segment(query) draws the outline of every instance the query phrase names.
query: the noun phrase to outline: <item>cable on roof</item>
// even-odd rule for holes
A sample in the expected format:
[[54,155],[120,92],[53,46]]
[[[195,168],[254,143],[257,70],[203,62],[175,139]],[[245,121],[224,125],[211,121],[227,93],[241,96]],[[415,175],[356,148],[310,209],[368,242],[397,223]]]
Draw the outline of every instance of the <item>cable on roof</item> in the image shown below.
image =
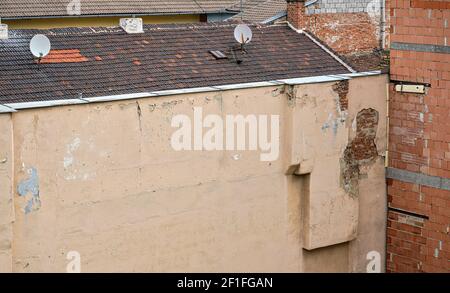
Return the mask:
[[203,12],[204,13],[206,14],[206,10],[196,1],[198,0],[193,0],[195,3]]

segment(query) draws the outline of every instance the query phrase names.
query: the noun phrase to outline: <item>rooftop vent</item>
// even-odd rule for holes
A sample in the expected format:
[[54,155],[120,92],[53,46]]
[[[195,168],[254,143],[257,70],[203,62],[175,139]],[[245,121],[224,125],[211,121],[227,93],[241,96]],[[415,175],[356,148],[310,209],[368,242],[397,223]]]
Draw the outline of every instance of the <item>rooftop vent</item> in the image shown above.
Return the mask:
[[213,51],[209,51],[211,55],[212,54],[216,59],[220,60],[221,59],[225,59],[229,58],[222,52],[217,50]]
[[141,18],[121,18],[120,21],[120,25],[124,31],[128,33],[129,34],[143,33],[143,19]]
[[4,24],[1,24],[0,22],[0,39],[8,39],[8,25]]

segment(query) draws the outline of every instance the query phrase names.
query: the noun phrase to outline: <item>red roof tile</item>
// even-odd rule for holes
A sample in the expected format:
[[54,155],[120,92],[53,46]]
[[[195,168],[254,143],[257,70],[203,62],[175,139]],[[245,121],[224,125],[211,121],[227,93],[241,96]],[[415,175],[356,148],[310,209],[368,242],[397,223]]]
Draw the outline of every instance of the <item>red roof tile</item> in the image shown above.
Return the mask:
[[80,50],[76,49],[71,49],[73,50],[51,50],[49,54],[40,60],[41,65],[42,64],[51,63],[72,63],[87,62],[88,60],[89,59],[81,55]]

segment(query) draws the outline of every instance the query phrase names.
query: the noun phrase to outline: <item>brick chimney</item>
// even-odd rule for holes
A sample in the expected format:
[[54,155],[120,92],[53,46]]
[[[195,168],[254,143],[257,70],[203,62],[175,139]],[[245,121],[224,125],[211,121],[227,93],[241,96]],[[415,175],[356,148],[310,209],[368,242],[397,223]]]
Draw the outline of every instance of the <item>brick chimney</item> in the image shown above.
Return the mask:
[[[314,1],[298,0],[287,0],[287,20],[295,29],[308,31],[328,46],[338,53],[346,55],[356,53],[371,52],[375,49],[380,47],[381,33],[381,14],[376,14],[372,12],[371,3],[376,3],[371,0],[361,0],[353,2],[351,7],[341,0]],[[311,6],[306,6],[309,1]],[[380,3],[384,3],[385,0],[381,0]]]
[[287,19],[290,24],[297,29],[304,29],[305,27],[305,20],[306,16],[305,5],[305,0],[287,0]]

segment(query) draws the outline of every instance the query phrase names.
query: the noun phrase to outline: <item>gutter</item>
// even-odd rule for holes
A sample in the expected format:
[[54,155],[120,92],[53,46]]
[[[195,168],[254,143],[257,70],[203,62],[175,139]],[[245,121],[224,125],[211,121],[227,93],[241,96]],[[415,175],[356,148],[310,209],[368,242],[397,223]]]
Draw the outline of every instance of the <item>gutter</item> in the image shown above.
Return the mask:
[[189,15],[214,14],[231,14],[233,13],[226,10],[228,9],[223,9],[216,11],[208,11],[204,12],[200,11],[196,11],[188,12],[190,11],[178,12],[170,12],[164,13],[166,12],[144,13],[129,13],[107,14],[92,14],[70,15],[59,15],[37,16],[27,16],[19,17],[21,16],[11,17],[1,17],[4,21],[12,20],[10,21],[17,20],[45,19],[78,18],[106,17],[129,17],[136,16],[134,17],[147,16],[166,16]]
[[15,110],[15,109],[5,105],[1,105],[0,103],[0,114],[5,113],[10,113],[17,112],[17,110]]
[[42,108],[61,106],[86,104],[106,102],[127,100],[143,98],[158,97],[195,93],[222,91],[263,87],[285,85],[296,85],[322,83],[339,81],[344,80],[349,80],[354,78],[381,75],[384,74],[380,71],[371,71],[367,72],[357,72],[342,74],[286,79],[258,82],[224,85],[207,87],[189,88],[182,89],[147,92],[128,94],[107,96],[103,96],[87,98],[79,98],[59,100],[30,102],[0,104],[0,114],[7,113],[13,113],[22,110]]

